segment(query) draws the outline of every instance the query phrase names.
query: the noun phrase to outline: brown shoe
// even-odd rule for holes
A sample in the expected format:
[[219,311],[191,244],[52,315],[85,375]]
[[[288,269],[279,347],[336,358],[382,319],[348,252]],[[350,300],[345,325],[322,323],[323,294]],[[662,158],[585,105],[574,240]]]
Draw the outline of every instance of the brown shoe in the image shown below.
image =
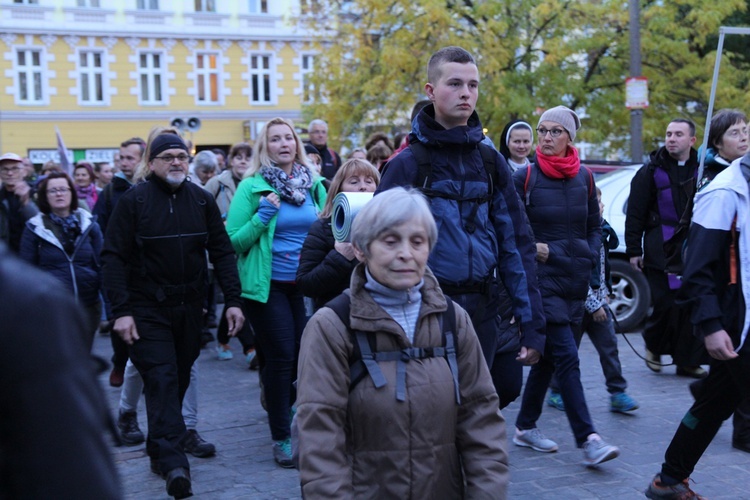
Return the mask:
[[114,367],[111,372],[109,378],[109,384],[113,387],[121,387],[124,382],[124,368],[120,369],[116,367]]
[[657,355],[646,349],[646,356],[645,354],[646,362],[646,366],[651,370],[657,373],[661,372],[662,367],[661,366],[661,356]]

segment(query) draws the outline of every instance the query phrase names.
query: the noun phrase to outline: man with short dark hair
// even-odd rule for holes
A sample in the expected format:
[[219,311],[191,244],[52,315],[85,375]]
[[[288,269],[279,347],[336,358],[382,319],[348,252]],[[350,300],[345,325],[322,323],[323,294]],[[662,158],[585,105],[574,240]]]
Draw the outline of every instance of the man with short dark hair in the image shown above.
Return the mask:
[[[118,161],[119,171],[115,173],[111,181],[100,193],[92,212],[97,217],[97,221],[103,233],[106,234],[107,224],[119,199],[133,184],[133,178],[146,147],[145,141],[137,136],[121,142]],[[126,366],[128,358],[128,351],[126,345],[118,335],[110,335],[113,352],[112,360],[113,366],[109,378],[110,386],[119,387],[123,385]],[[109,304],[105,296],[105,310],[109,321],[111,314]]]
[[187,180],[189,159],[188,148],[179,136],[163,133],[152,140],[148,162],[150,173],[146,179],[123,194],[116,207],[108,225],[103,253],[105,289],[110,299],[115,322],[113,329],[130,347],[131,360],[143,378],[148,418],[147,452],[151,460],[151,470],[166,477],[168,493],[178,499],[192,495],[189,467],[184,448],[191,435],[186,429],[181,412],[182,402],[190,381],[191,368],[200,351],[200,339],[207,272],[206,251],[224,292],[229,335],[233,336],[242,327],[244,317],[241,311],[240,285],[235,256],[218,208],[211,194]]
[[656,372],[661,372],[661,355],[671,355],[677,367],[677,374],[695,378],[705,377],[706,373],[700,366],[704,351],[692,338],[692,328],[680,308],[675,305],[675,296],[681,285],[680,277],[674,269],[668,269],[663,244],[674,235],[675,229],[695,191],[698,162],[697,151],[692,147],[696,141],[694,124],[688,120],[680,118],[671,121],[667,128],[664,146],[651,153],[647,162],[632,179],[625,226],[626,253],[634,270],[644,273],[649,285],[653,306],[653,310],[646,323],[643,333],[646,349],[647,367]]
[[[478,96],[479,72],[473,56],[461,47],[446,47],[434,53],[429,61],[425,91],[431,102],[418,113],[412,124],[409,146],[387,163],[377,193],[395,186],[415,186],[428,197],[439,228],[439,238],[428,263],[444,292],[465,309],[470,315],[488,365],[491,369],[497,352],[501,286],[505,287],[512,302],[512,314],[522,331],[502,340],[502,351],[508,358],[503,379],[514,388],[510,402],[521,392],[522,364],[536,364],[545,345],[542,303],[536,279],[536,251],[520,200],[513,185],[507,164],[499,153],[484,143],[483,129],[475,108]],[[431,171],[421,180],[425,166]]]
[[24,179],[26,172],[22,159],[19,155],[12,153],[7,153],[0,156],[0,198],[0,240],[4,241],[14,253],[18,253],[22,234],[26,221],[38,213],[37,208],[31,198],[32,193],[31,188]]
[[310,122],[308,129],[309,143],[316,148],[321,158],[321,173],[326,179],[331,180],[342,163],[339,154],[327,146],[328,130],[328,125],[323,119],[315,119]]

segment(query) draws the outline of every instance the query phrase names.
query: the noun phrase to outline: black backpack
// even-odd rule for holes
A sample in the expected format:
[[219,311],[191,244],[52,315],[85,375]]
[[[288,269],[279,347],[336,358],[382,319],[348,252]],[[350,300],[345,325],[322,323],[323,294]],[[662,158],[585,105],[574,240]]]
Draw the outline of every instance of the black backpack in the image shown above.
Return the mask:
[[398,362],[397,369],[396,400],[405,401],[405,389],[406,363],[414,359],[423,359],[437,357],[445,358],[453,377],[456,403],[460,405],[460,395],[458,377],[456,331],[456,317],[454,303],[446,296],[448,308],[442,315],[440,321],[443,340],[443,346],[437,347],[411,347],[393,351],[376,351],[375,333],[352,330],[350,324],[350,295],[345,292],[328,302],[325,306],[333,310],[350,333],[354,347],[354,352],[349,361],[350,375],[350,392],[367,374],[371,377],[376,388],[384,387],[387,382],[379,367],[377,362],[388,361],[394,361]]

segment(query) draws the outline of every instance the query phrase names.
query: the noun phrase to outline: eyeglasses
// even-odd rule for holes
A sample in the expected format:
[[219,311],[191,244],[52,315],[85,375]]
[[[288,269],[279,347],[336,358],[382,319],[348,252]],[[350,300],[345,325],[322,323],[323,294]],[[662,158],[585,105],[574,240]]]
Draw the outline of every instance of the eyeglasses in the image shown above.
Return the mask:
[[556,129],[549,129],[541,128],[541,127],[536,129],[537,133],[540,138],[545,136],[545,135],[549,133],[553,138],[557,138],[561,136],[565,131],[564,129],[554,128]]
[[0,168],[0,174],[14,174],[22,170],[22,168],[17,166],[13,167],[8,167]]
[[54,196],[59,195],[57,194],[63,195],[71,191],[70,188],[53,188],[55,189],[50,189],[46,192]]
[[153,158],[169,164],[173,163],[175,159],[181,163],[185,163],[191,160],[190,156],[183,154],[175,156],[173,155],[169,155],[157,156]]

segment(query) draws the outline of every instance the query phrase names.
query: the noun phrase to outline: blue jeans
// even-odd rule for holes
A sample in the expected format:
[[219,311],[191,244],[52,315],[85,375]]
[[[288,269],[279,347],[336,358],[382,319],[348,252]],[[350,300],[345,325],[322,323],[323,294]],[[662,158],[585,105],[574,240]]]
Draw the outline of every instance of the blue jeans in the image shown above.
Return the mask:
[[521,430],[534,429],[541,413],[547,390],[553,375],[556,374],[568,419],[578,447],[582,447],[589,435],[595,432],[587,406],[581,382],[578,352],[574,337],[572,324],[547,323],[545,352],[543,358],[531,368],[526,383],[521,406],[516,423],[517,428]]
[[284,440],[290,437],[290,427],[291,423],[290,410],[296,398],[296,392],[292,384],[297,378],[297,364],[301,337],[306,323],[306,318],[302,294],[295,283],[272,282],[267,303],[245,300],[245,309],[256,335],[255,340],[264,356],[265,364],[261,372],[261,379],[263,383],[272,439],[276,441]]
[[[584,332],[587,333],[599,356],[600,363],[605,379],[607,390],[610,394],[625,392],[627,388],[627,383],[622,374],[617,339],[614,327],[613,316],[609,306],[604,305],[607,316],[607,320],[603,322],[594,321],[592,314],[586,312],[580,328],[574,327],[574,334],[577,348],[579,347]],[[549,387],[555,391],[559,392],[559,385],[555,377]]]

